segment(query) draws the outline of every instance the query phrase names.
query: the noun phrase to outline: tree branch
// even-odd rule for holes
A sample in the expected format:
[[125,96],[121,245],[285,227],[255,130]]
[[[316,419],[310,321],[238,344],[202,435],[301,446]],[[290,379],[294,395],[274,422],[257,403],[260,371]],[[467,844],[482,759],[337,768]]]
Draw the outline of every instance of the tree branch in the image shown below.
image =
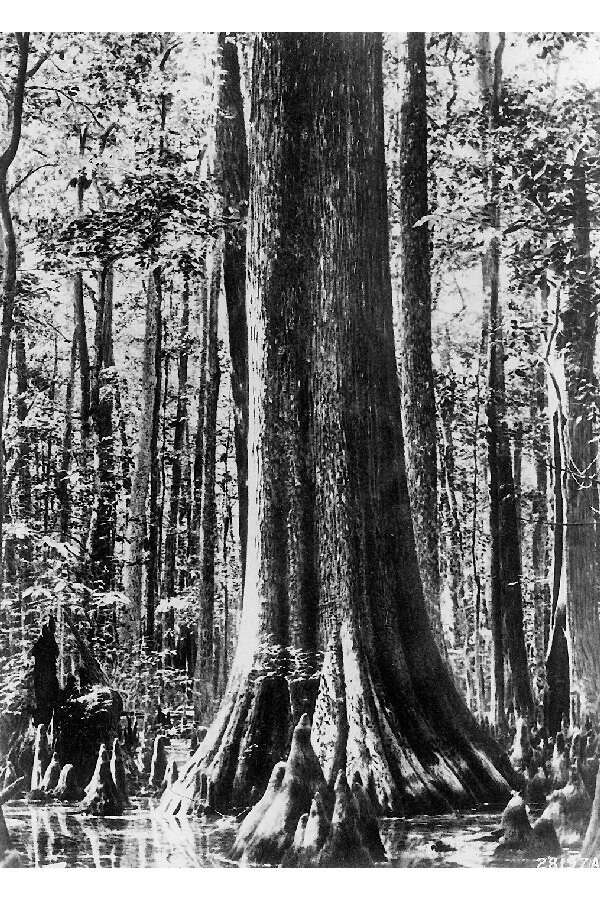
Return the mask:
[[[26,78],[29,79],[35,76],[40,69],[43,64],[48,60],[52,53],[52,49],[48,49],[45,53],[43,53],[35,64],[27,71]],[[48,35],[49,40],[52,36],[51,31]]]
[[58,163],[44,163],[30,170],[13,185],[9,191],[8,194],[9,197],[30,177],[41,169],[49,167],[53,167],[54,168],[58,166]]
[[29,32],[16,34],[19,51],[19,63],[14,93],[13,117],[10,142],[0,157],[0,179],[5,179],[8,169],[14,160],[20,141],[22,125],[22,115],[27,67],[29,42]]
[[67,92],[55,86],[45,85],[32,85],[30,90],[43,91],[50,91],[63,96],[73,105],[82,106],[90,115],[99,128],[103,128],[103,126],[90,105],[69,95]]

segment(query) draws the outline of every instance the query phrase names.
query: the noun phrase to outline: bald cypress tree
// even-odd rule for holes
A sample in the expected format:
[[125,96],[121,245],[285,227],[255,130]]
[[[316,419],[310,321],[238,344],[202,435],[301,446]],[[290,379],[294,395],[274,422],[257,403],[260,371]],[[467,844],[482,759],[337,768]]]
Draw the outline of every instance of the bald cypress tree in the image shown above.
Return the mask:
[[312,742],[327,780],[332,783],[340,768],[359,773],[380,810],[431,809],[506,796],[508,764],[496,745],[482,735],[457,692],[436,646],[426,612],[415,547],[404,460],[400,391],[394,351],[383,134],[382,41],[378,34],[293,34],[260,35],[255,44],[251,109],[249,239],[247,283],[250,389],[249,450],[249,536],[240,639],[226,693],[212,727],[176,784],[162,797],[162,811],[181,814],[190,809],[206,782],[210,801],[220,809],[249,804],[263,791],[274,764],[287,755],[293,726],[302,712],[312,716]]

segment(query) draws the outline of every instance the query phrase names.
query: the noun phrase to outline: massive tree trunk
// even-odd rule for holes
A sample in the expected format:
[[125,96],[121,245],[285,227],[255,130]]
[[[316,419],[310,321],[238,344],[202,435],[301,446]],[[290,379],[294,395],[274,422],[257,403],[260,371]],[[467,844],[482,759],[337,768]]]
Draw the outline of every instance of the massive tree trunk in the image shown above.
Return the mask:
[[249,479],[249,541],[240,638],[227,691],[212,727],[177,783],[162,797],[162,811],[184,813],[209,779],[212,802],[221,808],[245,804],[262,793],[274,764],[287,755],[293,724],[303,712],[314,713],[312,741],[327,779],[332,784],[340,767],[359,774],[380,809],[398,812],[406,808],[425,809],[505,796],[509,769],[498,747],[482,735],[455,689],[430,631],[416,558],[403,455],[400,391],[394,351],[383,136],[382,41],[377,34],[270,34],[256,39],[253,68],[248,292],[250,382]]
[[[29,54],[29,32],[16,32],[16,38],[18,49],[18,66],[12,98],[11,125],[9,140],[0,157],[0,215],[4,245],[2,283],[2,321],[0,333],[0,563],[2,559],[3,528],[5,511],[5,466],[3,446],[4,410],[11,339],[16,292],[17,260],[17,245],[10,205],[7,181],[8,172],[16,156],[20,143],[22,126],[23,106]],[[2,565],[0,564],[0,586],[2,581]]]
[[151,450],[157,377],[156,368],[156,352],[159,339],[160,299],[154,269],[147,272],[146,301],[146,313],[142,370],[142,404],[139,423],[137,458],[132,483],[127,542],[127,557],[123,573],[124,586],[131,605],[130,614],[130,628],[134,639],[139,637],[142,611],[142,582],[146,533],[146,505],[151,465]]
[[511,670],[515,702],[518,712],[533,718],[534,711],[523,625],[520,534],[511,455],[506,416],[502,311],[500,294],[500,191],[497,140],[497,131],[500,125],[500,108],[502,77],[502,60],[505,38],[502,32],[492,62],[488,33],[480,33],[478,49],[480,85],[483,109],[487,119],[487,133],[484,140],[485,162],[486,217],[484,224],[487,245],[482,258],[484,313],[488,315],[488,457],[490,488],[491,596],[491,613],[494,655],[495,719],[501,725],[505,720],[504,656],[505,643]]
[[426,60],[424,32],[409,32],[407,37],[406,80],[401,115],[400,174],[400,204],[402,271],[402,292],[400,317],[402,376],[402,414],[406,448],[407,476],[417,552],[427,610],[438,647],[446,653],[440,613],[439,532],[437,487],[437,444],[434,382],[431,355],[431,302],[429,230],[426,222],[416,225],[428,212],[427,163]]
[[563,352],[566,387],[567,423],[565,438],[568,466],[566,481],[566,623],[570,662],[571,720],[576,725],[587,713],[597,716],[600,706],[600,621],[598,613],[598,591],[599,583],[597,531],[598,507],[598,486],[597,445],[594,440],[594,429],[589,407],[598,387],[593,369],[597,332],[597,299],[590,252],[590,214],[586,180],[586,158],[581,150],[573,167],[572,188],[572,210],[575,251],[570,273],[569,291],[563,293],[562,332],[559,336],[559,349]]
[[215,177],[221,197],[223,215],[232,222],[226,227],[223,254],[223,279],[228,318],[232,393],[234,409],[234,438],[238,483],[239,535],[242,578],[245,568],[247,533],[248,503],[248,340],[246,309],[246,221],[249,184],[246,138],[238,56],[236,45],[221,34],[218,39],[220,68],[215,129]]

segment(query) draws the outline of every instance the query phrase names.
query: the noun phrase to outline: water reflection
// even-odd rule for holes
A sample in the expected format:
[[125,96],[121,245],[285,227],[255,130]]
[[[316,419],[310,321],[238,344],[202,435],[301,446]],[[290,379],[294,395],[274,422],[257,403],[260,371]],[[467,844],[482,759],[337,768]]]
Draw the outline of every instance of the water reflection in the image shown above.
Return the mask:
[[[195,819],[155,816],[153,805],[146,801],[135,801],[124,817],[98,818],[75,813],[75,807],[27,805],[24,801],[4,805],[4,811],[15,849],[22,853],[32,866],[116,868],[123,867],[204,867],[229,865],[227,857],[234,839],[237,825],[232,819],[224,819],[210,825]],[[501,810],[489,810],[474,814],[419,817],[406,820],[381,819],[382,837],[390,863],[393,867],[477,867],[507,865],[536,866],[536,861],[499,861],[494,857]]]
[[26,858],[32,867],[54,866],[102,868],[175,866],[180,867],[200,867],[220,865],[230,850],[235,834],[236,826],[232,819],[223,819],[218,824],[207,825],[195,820],[156,817],[152,808],[133,807],[125,817],[103,819],[74,812],[74,807],[46,807],[19,802],[4,805],[4,811],[14,848]]

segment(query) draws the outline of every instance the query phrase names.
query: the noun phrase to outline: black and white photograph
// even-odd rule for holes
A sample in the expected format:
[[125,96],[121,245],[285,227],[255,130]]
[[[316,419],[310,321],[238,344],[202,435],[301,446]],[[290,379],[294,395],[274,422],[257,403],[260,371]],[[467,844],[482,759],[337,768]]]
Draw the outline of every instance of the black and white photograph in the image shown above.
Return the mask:
[[2,30],[0,39],[0,868],[61,869],[413,869],[599,869],[600,851],[600,31],[444,31]]

